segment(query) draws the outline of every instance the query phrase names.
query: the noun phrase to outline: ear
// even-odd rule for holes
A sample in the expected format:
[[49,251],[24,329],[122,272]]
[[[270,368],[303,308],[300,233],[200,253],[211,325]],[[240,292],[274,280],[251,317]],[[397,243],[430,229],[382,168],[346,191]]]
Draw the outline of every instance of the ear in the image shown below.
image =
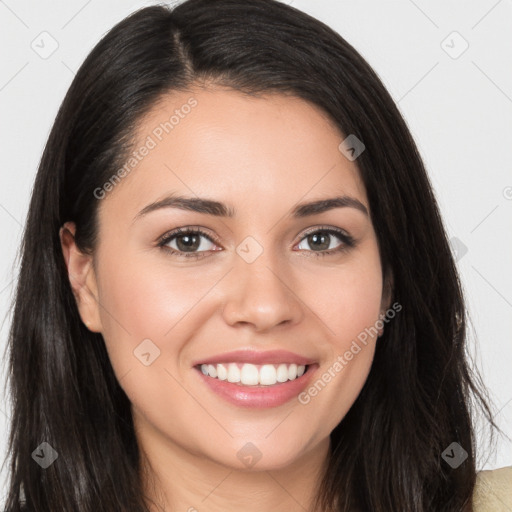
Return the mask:
[[385,276],[383,282],[383,287],[381,303],[381,313],[384,314],[391,306],[391,302],[393,297],[394,285],[393,273],[390,270]]
[[[394,282],[393,275],[390,270],[385,276],[383,282],[383,287],[381,303],[380,312],[380,317],[383,318],[391,306],[392,299],[394,290]],[[379,337],[383,335],[384,328],[379,329]]]
[[59,229],[59,235],[63,254],[66,265],[71,286],[76,301],[80,316],[85,325],[93,332],[101,332],[102,328],[99,312],[99,304],[98,291],[95,273],[92,263],[92,255],[86,254],[80,251],[76,245],[75,239],[76,225],[72,222],[67,222]]

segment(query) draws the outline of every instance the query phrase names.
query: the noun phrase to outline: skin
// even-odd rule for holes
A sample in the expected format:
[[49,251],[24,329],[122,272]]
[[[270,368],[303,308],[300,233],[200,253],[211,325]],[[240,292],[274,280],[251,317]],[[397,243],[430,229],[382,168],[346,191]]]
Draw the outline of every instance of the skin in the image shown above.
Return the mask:
[[[368,375],[378,336],[369,337],[367,345],[306,405],[294,399],[281,406],[256,410],[237,407],[214,394],[199,378],[192,361],[241,348],[260,350],[285,349],[313,359],[319,364],[318,379],[368,326],[373,326],[390,304],[388,290],[384,290],[377,240],[370,217],[352,207],[337,208],[308,217],[292,218],[289,211],[298,203],[344,195],[356,198],[371,211],[356,164],[339,152],[338,145],[345,138],[321,110],[299,98],[274,94],[256,98],[230,90],[212,86],[172,93],[159,102],[138,126],[135,147],[140,147],[157,126],[193,97],[198,103],[99,204],[99,242],[92,256],[80,253],[74,242],[75,225],[69,221],[60,231],[62,248],[82,320],[92,332],[102,332],[115,374],[131,402],[137,437],[145,460],[142,476],[149,497],[156,503],[151,510],[202,511],[303,511],[309,507],[328,457],[329,435],[356,399]],[[222,201],[237,210],[232,219],[172,208],[163,208],[133,220],[143,208],[172,192]],[[200,237],[203,259],[174,256],[157,246],[158,238],[173,228],[200,226],[220,243]],[[304,234],[307,229],[324,226],[346,230],[356,241],[356,246],[327,256],[316,256],[320,251]],[[160,349],[160,356],[146,367],[132,353],[144,339],[149,339]],[[251,264],[238,255],[235,248],[250,235],[264,250]],[[240,461],[236,453],[250,441],[263,455],[251,469]],[[336,235],[330,235],[330,249],[344,244]],[[177,251],[177,239],[168,244]]]

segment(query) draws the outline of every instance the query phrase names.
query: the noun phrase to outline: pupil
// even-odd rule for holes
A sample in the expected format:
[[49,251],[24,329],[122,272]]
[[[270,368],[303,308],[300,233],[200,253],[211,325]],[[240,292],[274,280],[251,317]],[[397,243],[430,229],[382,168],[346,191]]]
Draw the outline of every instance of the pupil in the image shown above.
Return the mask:
[[199,237],[196,235],[182,235],[177,238],[177,245],[180,250],[184,250],[186,251],[192,249],[197,249],[199,246]]
[[320,245],[316,245],[317,248],[322,249],[328,249],[329,245],[329,237],[325,235],[321,235],[317,233],[317,234],[310,235],[309,240],[311,242],[313,242],[311,245],[314,246],[314,242],[323,240],[324,241]]

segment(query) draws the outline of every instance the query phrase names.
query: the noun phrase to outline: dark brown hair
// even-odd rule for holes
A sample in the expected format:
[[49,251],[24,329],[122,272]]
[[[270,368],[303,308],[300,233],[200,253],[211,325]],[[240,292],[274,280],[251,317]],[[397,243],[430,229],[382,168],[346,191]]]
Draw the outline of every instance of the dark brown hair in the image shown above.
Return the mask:
[[[121,168],[139,120],[166,93],[199,84],[218,83],[247,94],[274,92],[299,97],[323,109],[344,134],[355,134],[367,148],[356,161],[368,196],[385,277],[393,277],[393,298],[404,307],[380,338],[368,379],[352,408],[331,434],[332,450],[318,498],[322,511],[434,512],[469,510],[475,479],[475,443],[472,416],[473,405],[478,405],[493,425],[491,413],[468,363],[466,351],[466,315],[460,283],[432,189],[423,164],[402,116],[375,72],[349,43],[327,26],[296,9],[273,0],[187,0],[173,9],[162,6],[143,8],[119,23],[98,43],[78,71],[58,113],[38,169],[21,248],[21,264],[9,344],[10,389],[13,405],[8,511],[19,512],[22,487],[28,511],[44,512],[147,512],[148,506],[142,492],[139,470],[140,459],[128,399],[115,378],[101,335],[88,331],[80,320],[60,246],[59,229],[67,220],[77,223],[76,242],[83,251],[95,251],[98,223],[98,200],[93,192]],[[60,454],[53,465],[44,470],[31,459],[32,451],[45,440]],[[443,451],[456,441],[469,455],[455,470],[441,458]]]

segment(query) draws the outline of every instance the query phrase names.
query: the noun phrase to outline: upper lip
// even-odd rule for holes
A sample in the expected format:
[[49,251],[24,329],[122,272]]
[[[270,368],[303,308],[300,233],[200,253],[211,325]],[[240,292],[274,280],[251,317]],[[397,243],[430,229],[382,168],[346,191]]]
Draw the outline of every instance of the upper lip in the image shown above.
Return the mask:
[[290,364],[305,365],[313,364],[314,360],[286,350],[274,350],[264,351],[246,350],[239,350],[227,352],[196,361],[193,366],[204,364],[235,363],[269,364],[290,363]]

